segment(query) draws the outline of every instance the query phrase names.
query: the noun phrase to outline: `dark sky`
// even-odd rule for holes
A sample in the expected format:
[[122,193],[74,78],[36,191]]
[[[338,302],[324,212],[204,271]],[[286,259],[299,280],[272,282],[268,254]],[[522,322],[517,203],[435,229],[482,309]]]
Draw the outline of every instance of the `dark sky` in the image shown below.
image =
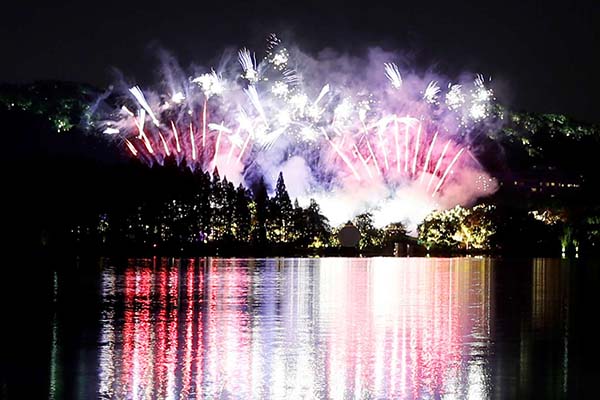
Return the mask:
[[225,46],[247,46],[259,51],[264,48],[264,39],[269,32],[292,33],[300,47],[311,52],[326,47],[347,51],[378,45],[388,50],[400,50],[412,55],[421,67],[434,66],[435,71],[452,78],[464,71],[479,72],[493,77],[499,98],[513,108],[542,112],[566,113],[584,121],[600,122],[600,60],[599,26],[600,22],[600,1],[538,1],[470,2],[429,0],[413,2],[365,0],[354,3],[347,1],[223,1],[164,1],[160,3],[129,1],[45,1],[39,3],[23,0],[2,6],[0,29],[0,46],[4,54],[0,67],[0,81],[22,82],[40,79],[70,80],[105,85],[112,79],[111,67],[116,67],[137,80],[148,81],[157,65],[154,55],[158,46],[168,49],[185,65],[191,63],[206,64],[215,59]]

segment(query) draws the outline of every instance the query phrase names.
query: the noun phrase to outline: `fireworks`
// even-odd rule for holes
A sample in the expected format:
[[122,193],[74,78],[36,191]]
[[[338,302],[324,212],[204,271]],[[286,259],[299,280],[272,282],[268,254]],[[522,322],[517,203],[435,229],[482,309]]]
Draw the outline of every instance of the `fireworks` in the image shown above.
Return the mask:
[[[393,59],[382,59],[371,63],[369,68],[380,68],[377,74],[351,67],[347,59],[323,62],[312,59],[295,48],[287,49],[275,35],[270,35],[265,57],[260,61],[246,48],[239,50],[236,65],[230,64],[216,71],[212,69],[173,81],[159,90],[142,90],[137,85],[122,93],[123,105],[103,119],[102,131],[112,138],[120,138],[129,152],[147,163],[163,163],[169,157],[193,170],[212,171],[215,167],[231,181],[250,185],[252,179],[263,175],[269,183],[283,170],[292,197],[340,200],[353,193],[356,201],[347,203],[346,219],[356,213],[382,207],[391,200],[396,204],[408,187],[413,198],[417,193],[429,208],[446,208],[479,195],[470,188],[461,198],[456,196],[456,188],[465,184],[455,171],[474,170],[481,176],[481,167],[470,157],[460,157],[467,150],[466,135],[489,117],[494,94],[480,74],[473,82],[449,83],[445,92],[438,83],[442,79],[423,81],[414,74],[402,73]],[[409,217],[398,210],[396,221]],[[178,76],[174,71],[167,71],[164,76]],[[340,222],[330,213],[334,223]]]
[[384,63],[385,73],[386,77],[390,80],[391,83],[394,88],[398,89],[402,86],[402,81],[400,73],[398,67],[393,63]]

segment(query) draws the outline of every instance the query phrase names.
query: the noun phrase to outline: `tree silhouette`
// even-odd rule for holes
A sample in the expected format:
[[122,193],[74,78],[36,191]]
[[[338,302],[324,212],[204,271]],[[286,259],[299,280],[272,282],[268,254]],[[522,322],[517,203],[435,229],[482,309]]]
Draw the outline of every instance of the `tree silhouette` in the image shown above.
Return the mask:
[[211,208],[211,231],[210,235],[212,240],[217,241],[221,240],[223,237],[225,229],[225,214],[224,216],[225,200],[223,187],[217,167],[214,168],[211,184],[210,196]]
[[327,218],[321,214],[319,206],[314,199],[311,199],[308,208],[304,212],[303,225],[300,229],[300,243],[305,246],[314,247],[320,247],[328,243],[330,239],[331,231]]
[[357,227],[361,234],[359,245],[361,249],[373,248],[381,245],[381,231],[375,227],[373,221],[371,213],[364,213],[354,217],[353,224]]
[[195,196],[195,202],[198,208],[198,227],[199,241],[204,242],[208,240],[208,236],[210,232],[212,221],[211,194],[211,178],[208,172],[199,174],[198,186],[198,191]]
[[267,189],[263,178],[261,177],[257,184],[255,186],[253,191],[254,195],[255,220],[253,222],[253,240],[256,245],[265,245],[267,242],[266,226],[267,222],[268,204],[268,198]]
[[384,228],[383,233],[383,245],[388,246],[397,243],[406,241],[407,237],[407,230],[402,222],[398,222],[389,224]]
[[291,222],[292,226],[290,230],[291,232],[291,240],[294,244],[299,245],[301,244],[302,234],[305,228],[305,215],[304,210],[299,204],[297,198],[294,202],[293,208],[291,214]]
[[251,229],[251,215],[250,206],[251,198],[249,192],[240,184],[236,190],[235,195],[234,222],[235,232],[234,230],[235,239],[240,242],[244,243],[248,242]]
[[286,188],[282,172],[280,172],[278,178],[275,190],[275,195],[269,202],[269,213],[268,238],[274,242],[289,242],[291,239],[293,226],[292,219],[292,204]]
[[233,230],[235,218],[236,198],[236,192],[235,188],[231,182],[224,178],[222,183],[223,197],[223,207],[221,211],[223,214],[223,224],[224,230],[222,238],[223,239],[230,242],[234,240],[234,235]]

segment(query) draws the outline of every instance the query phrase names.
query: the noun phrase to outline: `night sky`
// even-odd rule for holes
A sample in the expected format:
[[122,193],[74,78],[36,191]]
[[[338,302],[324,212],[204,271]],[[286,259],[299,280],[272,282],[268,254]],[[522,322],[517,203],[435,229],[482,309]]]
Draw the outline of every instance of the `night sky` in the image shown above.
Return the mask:
[[381,2],[315,1],[302,2],[272,1],[196,1],[192,2],[80,1],[16,2],[3,5],[0,42],[4,55],[0,68],[0,81],[17,83],[41,79],[53,79],[85,82],[104,87],[113,79],[113,68],[117,68],[137,82],[148,83],[155,74],[157,48],[163,48],[173,53],[184,66],[193,62],[204,65],[212,64],[227,46],[252,48],[261,54],[267,34],[274,32],[293,39],[304,50],[313,53],[326,47],[359,54],[368,46],[380,46],[387,50],[399,50],[413,58],[419,68],[433,68],[435,72],[455,79],[462,71],[479,72],[492,77],[499,100],[516,110],[565,113],[583,121],[600,122],[600,103],[598,93],[600,86],[600,45],[599,41],[600,1],[517,1],[464,3],[448,1]]

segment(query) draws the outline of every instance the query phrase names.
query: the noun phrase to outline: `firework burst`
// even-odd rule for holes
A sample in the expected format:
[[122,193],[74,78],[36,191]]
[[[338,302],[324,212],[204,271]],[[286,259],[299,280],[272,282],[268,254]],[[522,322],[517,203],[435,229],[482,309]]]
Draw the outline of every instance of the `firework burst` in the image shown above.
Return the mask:
[[[212,171],[215,167],[230,180],[248,185],[258,176],[264,176],[269,183],[283,170],[291,195],[303,199],[314,197],[321,200],[324,209],[334,224],[363,211],[383,209],[393,203],[395,208],[405,192],[423,199],[422,206],[427,209],[451,207],[470,200],[482,194],[466,187],[461,171],[469,171],[468,176],[486,174],[472,157],[462,157],[470,148],[465,135],[489,118],[494,95],[480,74],[471,82],[448,83],[446,92],[442,90],[438,79],[425,81],[412,74],[402,73],[391,54],[371,55],[368,68],[357,69],[344,57],[334,60],[314,60],[297,49],[285,47],[275,35],[270,35],[265,58],[257,60],[256,55],[245,47],[238,51],[237,63],[218,70],[208,69],[156,90],[142,89],[135,85],[120,93],[121,105],[102,119],[101,129],[108,137],[120,139],[129,154],[148,163],[164,163],[169,157],[193,170]],[[397,209],[393,217],[386,211],[381,223],[413,219],[410,211]],[[165,76],[177,76],[173,71],[166,71]],[[338,216],[340,206],[348,211]],[[457,197],[458,188],[466,193]]]

